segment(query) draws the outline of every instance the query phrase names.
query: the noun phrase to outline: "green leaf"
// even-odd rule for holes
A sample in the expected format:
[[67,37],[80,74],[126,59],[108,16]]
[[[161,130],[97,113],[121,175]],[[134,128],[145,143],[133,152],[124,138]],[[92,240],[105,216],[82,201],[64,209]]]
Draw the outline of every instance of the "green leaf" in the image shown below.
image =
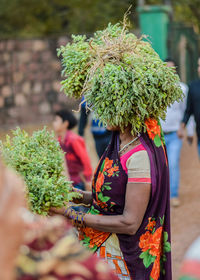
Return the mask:
[[163,226],[165,217],[163,214],[163,218],[160,218],[160,225]]
[[100,170],[102,173],[104,168],[105,163],[105,159],[102,163]]
[[90,237],[86,236],[84,238],[84,242],[90,242]]
[[108,202],[106,201],[110,200],[110,197],[104,196],[103,195],[100,191],[100,193],[98,195],[99,200],[103,202]]
[[156,135],[154,139],[154,144],[155,142],[156,147],[160,147],[162,145],[161,138],[160,139],[159,135]]
[[92,206],[89,211],[90,214],[97,215],[101,212],[93,207],[95,206]]
[[111,199],[109,198],[111,197],[106,196],[103,196],[102,202],[106,202]]
[[168,241],[168,233],[165,231],[163,235],[163,239],[164,243]]
[[162,257],[162,261],[165,262],[167,261],[167,259],[166,255],[163,255]]
[[142,259],[143,259],[143,263],[146,268],[147,268],[155,261],[156,257],[151,255],[149,252],[151,250],[148,250],[144,252],[142,253],[141,253],[139,257]]
[[103,198],[103,195],[101,191],[98,195],[98,198],[101,202]]
[[107,190],[111,190],[112,188],[110,186],[104,185],[105,189]]
[[163,251],[167,253],[167,252],[171,252],[171,244],[169,242],[165,242],[164,245]]

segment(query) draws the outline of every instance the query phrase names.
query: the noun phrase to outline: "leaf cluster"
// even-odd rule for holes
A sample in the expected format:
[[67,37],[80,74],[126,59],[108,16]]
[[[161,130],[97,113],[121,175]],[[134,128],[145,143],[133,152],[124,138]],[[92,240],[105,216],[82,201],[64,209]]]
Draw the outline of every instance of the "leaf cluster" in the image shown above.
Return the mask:
[[132,134],[140,133],[146,130],[145,125],[145,120],[149,118],[157,119],[161,118],[164,119],[167,107],[182,98],[182,92],[180,87],[179,78],[174,68],[170,68],[161,60],[148,41],[137,37],[129,32],[125,19],[123,24],[109,25],[105,30],[96,32],[93,38],[87,39],[83,36],[73,36],[73,42],[63,46],[58,50],[58,54],[62,56],[62,63],[64,80],[62,81],[63,89],[66,95],[78,98],[84,93],[85,99],[89,108],[93,110],[95,115],[104,125],[117,126],[123,129],[131,124]]
[[48,132],[45,127],[43,130],[34,132],[31,137],[23,130],[18,128],[13,132],[13,136],[12,140],[8,134],[5,143],[0,143],[2,154],[6,164],[13,168],[18,173],[23,176],[27,187],[27,196],[29,207],[33,212],[38,214],[47,215],[50,207],[62,207],[66,201],[70,200],[75,194],[70,192],[71,186],[70,188],[71,182],[67,181],[64,175],[63,154],[58,143],[55,138],[53,133]]

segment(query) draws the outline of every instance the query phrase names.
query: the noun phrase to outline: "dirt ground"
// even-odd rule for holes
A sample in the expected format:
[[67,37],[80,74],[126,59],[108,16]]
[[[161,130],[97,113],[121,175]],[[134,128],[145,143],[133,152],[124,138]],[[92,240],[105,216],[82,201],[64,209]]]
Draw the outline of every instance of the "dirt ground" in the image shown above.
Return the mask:
[[[172,242],[172,254],[173,276],[173,280],[177,280],[179,275],[180,265],[186,251],[189,246],[192,242],[200,233],[200,163],[198,159],[197,153],[196,142],[191,146],[184,142],[181,155],[181,171],[180,194],[181,203],[180,207],[171,209],[171,220]],[[96,153],[94,147],[94,142],[89,130],[87,129],[85,137],[87,146],[92,162],[93,168],[95,168],[98,161]],[[26,130],[31,131],[39,128],[38,126],[29,126]],[[0,131],[0,139],[3,139],[7,131]]]
[[180,193],[181,205],[180,207],[171,209],[172,240],[172,249],[173,271],[173,280],[177,280],[179,273],[180,264],[183,258],[184,254],[188,247],[191,243],[200,233],[200,162],[198,159],[196,144],[196,141],[191,147],[185,142],[182,149],[181,158],[181,172]]

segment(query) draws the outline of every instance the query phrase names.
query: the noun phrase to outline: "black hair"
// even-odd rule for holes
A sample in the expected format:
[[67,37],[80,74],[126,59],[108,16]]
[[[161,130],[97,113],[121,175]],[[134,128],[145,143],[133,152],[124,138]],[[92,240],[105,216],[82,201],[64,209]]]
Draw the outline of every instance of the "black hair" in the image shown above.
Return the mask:
[[65,109],[61,109],[63,110],[56,111],[55,114],[55,115],[60,117],[64,123],[64,121],[68,121],[69,123],[68,129],[70,129],[74,128],[77,124],[77,120],[73,114],[73,113]]

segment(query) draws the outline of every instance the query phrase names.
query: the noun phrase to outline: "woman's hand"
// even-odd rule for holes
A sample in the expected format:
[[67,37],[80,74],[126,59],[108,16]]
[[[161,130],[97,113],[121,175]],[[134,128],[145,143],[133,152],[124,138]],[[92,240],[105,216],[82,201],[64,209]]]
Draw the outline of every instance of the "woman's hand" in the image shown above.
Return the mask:
[[77,211],[74,208],[73,210],[73,206],[71,206],[66,209],[64,214],[68,219],[71,223],[74,226],[78,228],[85,227],[85,223],[84,219],[85,213]]
[[52,207],[51,209],[50,207],[49,215],[52,216],[56,215],[60,215],[64,216],[64,214],[66,210],[67,207],[63,207],[59,208]]
[[76,188],[72,187],[72,192],[74,192],[80,195],[79,196],[78,198],[74,198],[70,201],[73,203],[78,204],[83,203],[84,197],[84,191],[80,190]]
[[80,198],[72,198],[74,199],[70,202],[76,203],[74,204],[78,204],[82,203],[86,205],[91,205],[92,203],[92,192],[90,191],[83,191],[76,188],[72,187],[72,191],[75,192],[79,193],[80,194]]

